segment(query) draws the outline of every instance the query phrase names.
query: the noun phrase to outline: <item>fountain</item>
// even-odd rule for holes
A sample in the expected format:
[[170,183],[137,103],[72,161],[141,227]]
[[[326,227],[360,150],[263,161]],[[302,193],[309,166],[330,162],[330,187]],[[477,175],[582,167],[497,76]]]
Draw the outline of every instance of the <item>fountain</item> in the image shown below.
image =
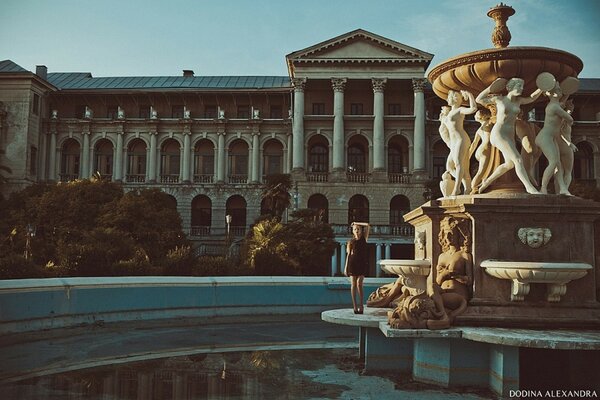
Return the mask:
[[[578,57],[565,51],[540,47],[508,47],[511,36],[506,23],[515,10],[501,2],[487,13],[496,23],[492,36],[493,48],[460,55],[443,62],[432,69],[428,76],[436,95],[448,102],[440,116],[440,134],[450,149],[444,177],[440,185],[444,197],[428,202],[404,215],[404,220],[415,227],[415,260],[381,260],[382,270],[399,277],[395,282],[381,287],[370,295],[365,313],[372,320],[360,334],[365,344],[365,369],[389,368],[412,373],[413,379],[444,385],[465,384],[489,387],[502,396],[519,387],[520,348],[584,349],[581,329],[600,328],[600,265],[595,261],[594,223],[600,216],[600,204],[570,195],[568,188],[572,171],[559,158],[563,145],[572,154],[574,146],[570,141],[570,130],[573,120],[569,113],[568,97],[577,91],[583,63]],[[469,173],[471,139],[463,127],[464,117],[479,110],[477,120],[481,123],[482,151],[487,160],[472,183]],[[545,122],[539,126],[523,117],[537,104],[546,104]],[[549,164],[540,183],[531,172],[542,152]],[[584,348],[596,350],[581,356],[584,364],[600,351],[600,334],[595,330],[592,345]],[[572,329],[564,343],[550,340],[555,328]],[[378,326],[385,338],[373,331],[372,316],[385,316]],[[547,194],[549,181],[554,178],[557,194]],[[516,138],[521,141],[522,151],[517,151]],[[334,322],[326,311],[322,319]],[[390,354],[395,354],[395,362],[389,361]],[[545,329],[542,333],[530,329]]]
[[[515,10],[501,2],[487,13],[497,23],[491,38],[495,48],[472,52],[454,57],[433,68],[428,76],[435,93],[451,106],[440,124],[448,128],[450,152],[446,177],[456,177],[460,168],[468,171],[470,166],[461,159],[460,136],[464,114],[474,113],[464,105],[470,94],[477,96],[478,107],[486,106],[491,116],[491,163],[482,176],[480,186],[471,188],[462,178],[444,183],[455,193],[462,182],[464,195],[450,195],[449,189],[441,199],[433,200],[406,214],[404,218],[426,237],[425,246],[415,250],[417,254],[425,252],[433,267],[423,264],[421,271],[413,272],[417,277],[429,273],[430,287],[416,295],[400,289],[395,290],[396,295],[429,297],[434,300],[421,307],[430,307],[430,314],[420,311],[424,319],[438,314],[437,319],[447,321],[442,326],[456,325],[508,327],[539,327],[600,326],[600,305],[596,300],[598,289],[598,266],[594,267],[594,221],[600,214],[598,204],[572,196],[556,194],[540,194],[535,181],[526,168],[527,150],[551,155],[552,148],[543,142],[544,135],[553,135],[572,122],[558,115],[558,122],[549,119],[549,104],[542,129],[516,116],[539,102],[552,101],[553,94],[563,108],[567,98],[578,89],[577,75],[584,66],[579,58],[565,51],[539,47],[508,47],[511,36],[506,23]],[[389,273],[399,272],[388,266],[403,263],[399,260],[382,260],[382,269]],[[520,154],[513,151],[515,135],[521,139],[523,150]],[[381,303],[380,297],[390,293],[381,291],[371,296],[371,304]],[[388,303],[407,308],[410,302],[389,299]],[[390,313],[390,326],[405,326],[406,322],[394,320]],[[528,127],[534,136],[518,135]],[[561,182],[560,192],[568,195],[568,188]],[[468,305],[462,308],[458,299],[461,295]],[[397,309],[393,314],[408,314]],[[540,291],[547,284],[547,294]],[[413,321],[416,328],[423,321]]]

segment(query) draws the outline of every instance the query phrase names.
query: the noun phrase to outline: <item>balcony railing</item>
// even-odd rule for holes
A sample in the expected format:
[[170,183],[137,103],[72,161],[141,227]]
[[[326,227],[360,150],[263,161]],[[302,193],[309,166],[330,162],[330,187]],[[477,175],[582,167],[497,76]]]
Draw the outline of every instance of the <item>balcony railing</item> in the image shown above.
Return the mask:
[[126,182],[131,183],[144,183],[146,180],[146,178],[144,174],[127,174],[126,177]]
[[328,180],[328,173],[326,172],[307,172],[306,175],[306,180],[309,182],[327,182]]
[[371,181],[371,175],[372,174],[368,173],[347,172],[347,181],[353,183],[367,183]]
[[59,176],[60,182],[67,182],[76,180],[80,177],[79,176],[78,174],[60,174]]
[[161,183],[174,184],[179,182],[179,175],[171,174],[160,175],[160,181]]
[[237,175],[231,175],[228,177],[229,183],[236,184],[238,184],[247,183],[248,179],[248,175],[246,174],[241,175],[235,174]]
[[214,177],[214,175],[212,174],[195,174],[193,180],[194,183],[213,183]]
[[411,174],[405,173],[388,173],[388,177],[389,183],[399,183],[406,184],[410,183]]
[[[377,236],[391,236],[414,237],[414,228],[412,225],[404,223],[406,224],[394,225],[370,225],[370,235]],[[331,224],[332,230],[336,236],[351,236],[352,232],[351,229],[350,224]]]
[[190,236],[210,236],[211,234],[211,227],[209,226],[192,226],[190,229]]

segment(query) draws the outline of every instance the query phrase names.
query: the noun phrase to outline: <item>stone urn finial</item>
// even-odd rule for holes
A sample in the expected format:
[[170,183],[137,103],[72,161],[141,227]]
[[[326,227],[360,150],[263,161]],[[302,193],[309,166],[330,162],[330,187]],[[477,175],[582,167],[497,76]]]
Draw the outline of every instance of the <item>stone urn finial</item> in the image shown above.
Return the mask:
[[512,7],[502,3],[499,4],[491,8],[486,14],[495,21],[496,25],[492,33],[492,42],[496,48],[503,48],[508,46],[511,39],[511,35],[506,23],[510,16],[514,15],[515,11]]

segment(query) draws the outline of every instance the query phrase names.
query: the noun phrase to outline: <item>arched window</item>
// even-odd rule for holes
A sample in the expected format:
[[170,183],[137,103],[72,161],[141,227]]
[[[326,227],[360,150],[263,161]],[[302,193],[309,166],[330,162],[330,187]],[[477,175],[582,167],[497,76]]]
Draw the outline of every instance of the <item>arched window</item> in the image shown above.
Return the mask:
[[265,143],[263,153],[263,181],[265,180],[264,176],[283,173],[283,146],[278,140],[272,139]]
[[76,140],[72,139],[67,139],[63,144],[61,154],[61,167],[60,180],[64,182],[73,180],[78,179],[79,175],[80,161],[80,145]]
[[350,139],[348,146],[347,155],[348,164],[347,162],[347,176],[349,182],[357,182],[364,183],[368,181],[367,170],[367,154],[368,144],[365,138],[360,136],[355,136]]
[[348,208],[348,224],[351,224],[353,222],[369,222],[369,204],[368,200],[365,196],[361,195],[355,195],[350,198]]
[[207,139],[202,139],[195,144],[194,151],[194,183],[212,183],[214,178],[214,147],[212,142]]
[[574,179],[578,179],[589,180],[594,179],[594,167],[593,150],[590,144],[586,142],[581,142],[576,144],[578,151],[574,153],[574,166],[573,171],[574,175]]
[[168,200],[171,207],[175,209],[177,209],[177,200],[174,196],[170,195],[167,195]]
[[328,200],[324,195],[320,194],[314,194],[309,197],[308,202],[308,208],[314,210],[316,214],[318,219],[322,222],[328,223]]
[[236,140],[230,144],[229,149],[229,183],[247,183],[248,179],[248,144],[242,140]]
[[388,142],[388,173],[393,174],[408,173],[408,144],[405,138],[399,136],[395,136]]
[[105,139],[100,139],[96,144],[94,152],[94,172],[99,172],[103,179],[111,179],[112,175],[113,163],[113,148],[112,144],[109,140]]
[[389,219],[389,224],[392,226],[396,226],[400,225],[404,223],[403,216],[406,213],[411,210],[410,206],[410,202],[408,198],[402,195],[397,195],[392,198],[390,202]]
[[437,141],[433,147],[432,162],[432,177],[435,179],[441,179],[442,175],[446,170],[446,162],[449,154],[449,150],[445,143],[441,140]]
[[329,158],[328,141],[321,135],[316,135],[311,138],[308,143],[308,155],[307,172],[306,177],[309,182],[326,182],[328,179],[329,163]]
[[192,200],[191,221],[191,236],[202,236],[209,235],[212,222],[212,203],[209,197],[202,195],[198,195]]
[[245,234],[246,224],[246,210],[247,204],[244,198],[238,195],[234,195],[229,198],[226,203],[226,215],[231,215],[231,221],[230,225],[231,229],[230,233],[236,236],[242,236]]
[[146,166],[146,144],[140,139],[134,139],[129,143],[128,150],[128,157],[127,176],[126,178],[127,182],[145,182]]
[[179,182],[180,164],[180,144],[174,139],[167,139],[163,144],[161,148],[161,178],[160,176],[161,183],[175,183]]

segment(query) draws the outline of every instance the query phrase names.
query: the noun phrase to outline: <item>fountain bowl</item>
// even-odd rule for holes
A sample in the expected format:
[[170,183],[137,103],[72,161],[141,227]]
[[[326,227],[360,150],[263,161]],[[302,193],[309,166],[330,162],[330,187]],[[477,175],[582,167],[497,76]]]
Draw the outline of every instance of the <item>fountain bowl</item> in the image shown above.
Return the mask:
[[449,90],[467,90],[476,95],[489,86],[497,78],[509,79],[515,77],[522,78],[525,82],[524,93],[529,94],[537,89],[536,79],[539,74],[544,72],[552,74],[559,83],[568,77],[576,77],[584,67],[581,59],[574,55],[565,51],[550,48],[538,47],[524,47],[510,47],[480,50],[460,55],[449,59],[434,67],[428,74],[428,78],[437,96],[446,100]]

